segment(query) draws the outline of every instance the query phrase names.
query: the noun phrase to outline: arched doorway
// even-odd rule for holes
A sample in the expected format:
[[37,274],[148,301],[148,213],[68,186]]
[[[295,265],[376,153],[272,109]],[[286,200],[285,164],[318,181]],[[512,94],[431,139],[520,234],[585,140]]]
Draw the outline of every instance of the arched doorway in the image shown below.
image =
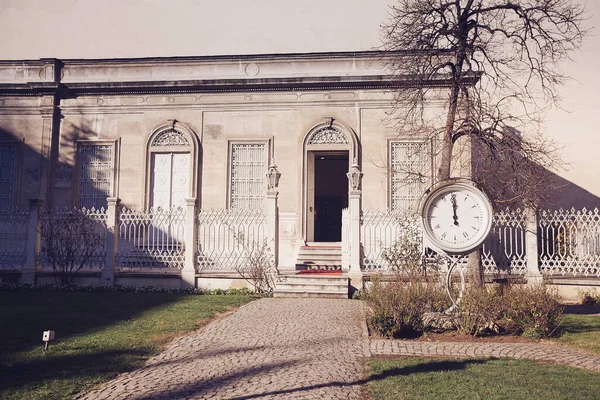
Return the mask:
[[302,209],[303,219],[303,237],[306,242],[341,242],[342,209],[348,207],[348,182],[346,174],[354,161],[360,162],[358,140],[355,133],[345,124],[327,116],[322,122],[312,127],[305,136],[303,144]]

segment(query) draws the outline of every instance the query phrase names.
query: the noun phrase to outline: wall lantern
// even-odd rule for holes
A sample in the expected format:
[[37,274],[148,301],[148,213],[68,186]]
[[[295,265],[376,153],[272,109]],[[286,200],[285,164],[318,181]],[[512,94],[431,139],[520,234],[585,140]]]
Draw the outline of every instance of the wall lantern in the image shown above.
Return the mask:
[[355,159],[348,173],[346,174],[348,178],[351,190],[359,190],[360,186],[361,178],[363,174],[360,170],[357,160]]
[[281,174],[278,170],[274,160],[273,160],[270,165],[268,169],[268,173],[266,174],[268,182],[268,189],[272,190],[278,188],[279,181],[281,176]]

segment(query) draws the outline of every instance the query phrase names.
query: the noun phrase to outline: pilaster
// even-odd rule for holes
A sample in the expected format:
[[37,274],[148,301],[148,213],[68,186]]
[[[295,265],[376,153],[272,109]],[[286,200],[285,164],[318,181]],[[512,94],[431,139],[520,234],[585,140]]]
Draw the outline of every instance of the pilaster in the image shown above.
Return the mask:
[[526,251],[527,257],[525,278],[529,284],[539,284],[543,282],[543,277],[539,269],[538,258],[537,217],[536,211],[528,206],[525,210],[526,222],[526,230],[525,235]]
[[102,270],[101,279],[101,285],[113,285],[116,265],[116,256],[118,252],[118,207],[119,199],[114,197],[107,198],[108,203],[106,227],[106,242],[105,246],[106,252],[105,264]]
[[269,189],[267,192],[267,237],[269,246],[272,246],[273,254],[273,262],[276,269],[278,266],[279,240],[279,230],[278,190],[274,189]]
[[196,272],[195,261],[197,237],[196,220],[196,198],[186,199],[186,214],[185,235],[184,239],[185,241],[185,259],[184,266],[181,272],[182,284],[182,288],[196,288]]
[[35,284],[35,274],[38,260],[40,245],[40,216],[43,203],[43,199],[30,199],[29,204],[30,210],[27,231],[26,262],[22,269],[21,282],[27,284]]

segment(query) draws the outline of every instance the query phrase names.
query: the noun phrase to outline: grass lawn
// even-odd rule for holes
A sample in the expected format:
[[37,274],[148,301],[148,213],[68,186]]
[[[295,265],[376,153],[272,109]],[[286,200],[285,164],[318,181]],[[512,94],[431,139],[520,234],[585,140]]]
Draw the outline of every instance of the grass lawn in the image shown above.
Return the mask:
[[600,316],[594,315],[586,315],[565,313],[563,322],[558,329],[559,337],[552,339],[553,341],[586,351],[600,353]]
[[[218,313],[244,304],[252,300],[250,296],[236,295],[198,295],[147,293],[82,293],[0,292],[0,399],[68,399],[83,390],[123,372],[132,370],[139,366],[150,356],[159,351],[164,344],[180,333],[190,331],[205,323]],[[43,330],[55,330],[57,340],[50,344],[48,351],[43,351],[42,334]]]
[[408,399],[547,399],[598,399],[600,388],[600,373],[559,365],[542,365],[529,360],[491,359],[472,359],[376,358],[368,360],[371,374],[367,388],[375,400]]

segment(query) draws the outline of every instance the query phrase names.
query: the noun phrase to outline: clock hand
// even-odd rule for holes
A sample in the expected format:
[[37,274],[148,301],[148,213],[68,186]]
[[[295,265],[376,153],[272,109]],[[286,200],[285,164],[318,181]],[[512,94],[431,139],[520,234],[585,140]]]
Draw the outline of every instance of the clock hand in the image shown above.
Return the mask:
[[456,214],[457,208],[456,194],[452,194],[451,197],[451,201],[453,209],[453,215],[454,225],[458,226],[459,225],[458,221],[457,212]]

